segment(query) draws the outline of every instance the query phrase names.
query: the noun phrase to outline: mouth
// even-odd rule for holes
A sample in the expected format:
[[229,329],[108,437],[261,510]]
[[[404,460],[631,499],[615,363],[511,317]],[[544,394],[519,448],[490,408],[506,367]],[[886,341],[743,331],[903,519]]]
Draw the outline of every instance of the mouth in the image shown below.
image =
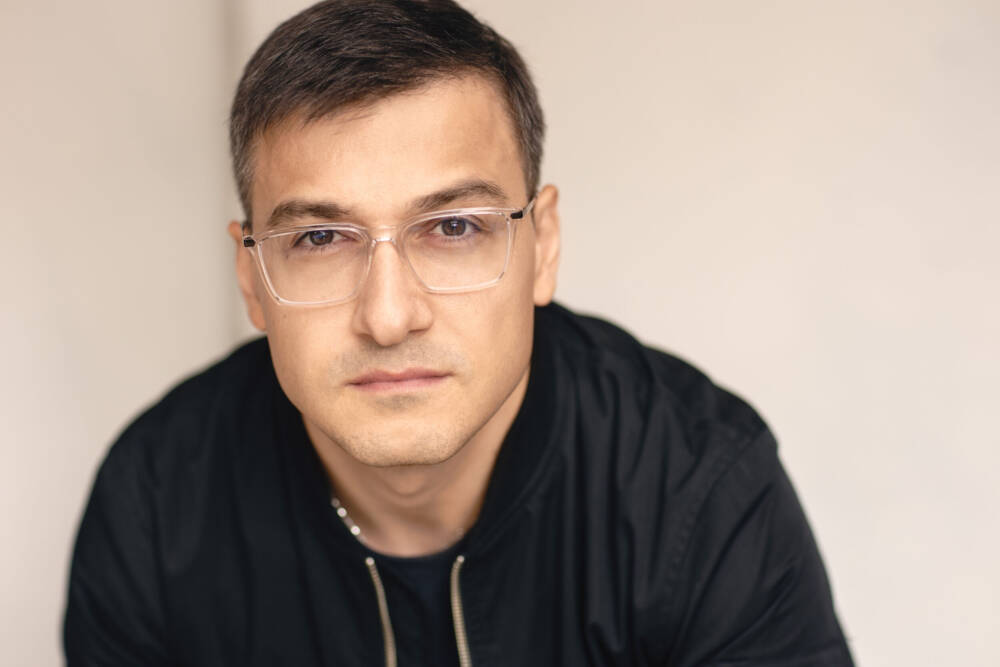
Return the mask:
[[430,388],[444,381],[450,374],[446,372],[420,368],[415,368],[397,372],[392,372],[379,370],[364,374],[349,381],[348,386],[362,391],[374,393],[409,391]]

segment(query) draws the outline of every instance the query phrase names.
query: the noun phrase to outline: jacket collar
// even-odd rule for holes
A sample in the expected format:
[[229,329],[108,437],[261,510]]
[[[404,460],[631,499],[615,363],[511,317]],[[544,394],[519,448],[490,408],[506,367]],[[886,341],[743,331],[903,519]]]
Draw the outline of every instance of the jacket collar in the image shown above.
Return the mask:
[[558,341],[552,329],[554,311],[561,310],[557,305],[535,309],[533,345],[527,389],[521,407],[502,444],[488,486],[480,516],[468,533],[468,552],[486,551],[492,542],[501,535],[534,492],[541,486],[550,474],[555,463],[557,424],[564,422],[558,408],[568,403],[559,396],[567,383],[560,376],[561,365],[557,363]]

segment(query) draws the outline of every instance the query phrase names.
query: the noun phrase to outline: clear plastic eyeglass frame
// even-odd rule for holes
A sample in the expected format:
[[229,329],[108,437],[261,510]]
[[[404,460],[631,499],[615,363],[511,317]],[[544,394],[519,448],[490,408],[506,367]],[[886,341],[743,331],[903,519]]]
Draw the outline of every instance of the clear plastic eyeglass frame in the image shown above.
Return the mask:
[[[443,210],[420,215],[394,227],[382,227],[371,230],[355,224],[333,222],[281,228],[265,231],[259,234],[245,234],[249,227],[249,220],[242,223],[244,233],[242,244],[252,255],[269,293],[279,304],[294,306],[328,306],[347,302],[357,297],[367,279],[377,244],[384,242],[391,243],[421,287],[429,293],[460,293],[482,290],[499,283],[507,271],[516,232],[514,223],[528,217],[536,201],[534,197],[521,209],[486,207],[479,207]],[[500,273],[494,279],[466,286],[454,287],[434,287],[427,284],[420,276],[406,255],[405,244],[397,243],[397,238],[402,237],[409,228],[437,218],[452,216],[466,216],[484,214],[502,215],[506,218],[507,234],[507,250]],[[293,233],[302,233],[327,229],[337,229],[348,230],[365,240],[367,252],[365,265],[355,288],[350,294],[344,297],[314,301],[303,301],[286,299],[277,292],[259,249],[262,242],[275,236]],[[373,236],[373,232],[383,233]]]

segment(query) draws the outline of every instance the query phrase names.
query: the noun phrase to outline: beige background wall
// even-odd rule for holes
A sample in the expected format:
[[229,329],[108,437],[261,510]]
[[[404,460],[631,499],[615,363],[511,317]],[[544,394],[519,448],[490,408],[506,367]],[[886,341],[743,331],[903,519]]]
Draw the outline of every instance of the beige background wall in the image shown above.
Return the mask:
[[[827,558],[840,611],[860,665],[994,665],[1000,663],[998,468],[1000,237],[1000,5],[996,1],[702,2],[547,2],[476,0],[468,5],[515,42],[535,72],[551,127],[543,176],[562,187],[565,239],[560,298],[570,306],[611,317],[650,343],[682,354],[755,403],[771,423]],[[94,469],[117,429],[176,380],[223,353],[247,333],[232,283],[224,222],[236,213],[226,164],[225,120],[238,66],[275,22],[307,4],[290,0],[50,3],[0,0],[0,194],[3,372],[0,376],[0,535],[0,665],[60,665],[58,634],[69,549]]]

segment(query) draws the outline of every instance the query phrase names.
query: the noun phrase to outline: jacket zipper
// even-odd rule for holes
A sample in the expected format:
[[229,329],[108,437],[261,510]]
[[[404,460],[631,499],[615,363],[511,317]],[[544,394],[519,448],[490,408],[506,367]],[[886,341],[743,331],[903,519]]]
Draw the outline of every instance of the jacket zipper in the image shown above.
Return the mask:
[[383,634],[385,661],[386,667],[396,667],[397,661],[395,642],[388,610],[384,588],[373,557],[366,557],[365,562],[376,590],[377,599]]
[[465,622],[460,590],[459,575],[461,568],[465,561],[464,555],[458,555],[452,567],[450,580],[451,588],[451,603],[453,620],[457,646],[459,655],[459,662],[461,667],[472,667],[470,652],[466,633]]
[[[460,667],[472,667],[472,663],[465,626],[464,613],[461,596],[459,577],[460,571],[465,561],[464,555],[459,555],[452,566],[450,580],[452,613]],[[388,609],[384,588],[373,557],[366,557],[365,562],[375,588],[383,634],[385,661],[386,667],[396,667],[397,663],[395,640]]]

